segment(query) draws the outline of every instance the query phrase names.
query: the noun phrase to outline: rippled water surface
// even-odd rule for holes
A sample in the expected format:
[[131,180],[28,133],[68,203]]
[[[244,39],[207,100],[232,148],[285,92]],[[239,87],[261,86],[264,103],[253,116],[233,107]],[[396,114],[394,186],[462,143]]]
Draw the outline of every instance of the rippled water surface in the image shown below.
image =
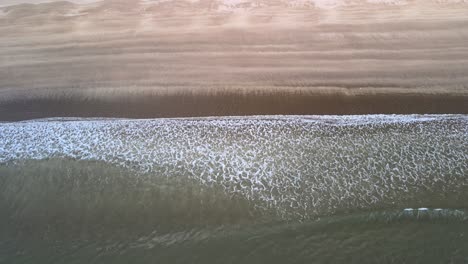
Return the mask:
[[0,263],[468,263],[468,118],[464,115],[382,116],[310,116],[133,120],[111,119],[52,119],[0,124]]

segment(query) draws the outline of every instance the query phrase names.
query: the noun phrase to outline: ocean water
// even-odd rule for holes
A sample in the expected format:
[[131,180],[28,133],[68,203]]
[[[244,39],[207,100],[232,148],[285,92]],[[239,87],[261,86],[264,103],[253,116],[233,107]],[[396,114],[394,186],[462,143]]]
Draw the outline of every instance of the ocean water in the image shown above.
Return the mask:
[[270,116],[135,120],[123,119],[46,119],[0,124],[0,263],[468,263],[468,115],[370,115],[364,116]]

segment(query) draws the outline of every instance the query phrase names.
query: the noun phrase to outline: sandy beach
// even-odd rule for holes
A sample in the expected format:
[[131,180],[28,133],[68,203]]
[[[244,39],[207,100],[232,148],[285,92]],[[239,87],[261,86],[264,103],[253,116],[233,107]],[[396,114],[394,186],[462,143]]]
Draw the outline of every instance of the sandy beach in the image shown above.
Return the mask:
[[99,2],[81,1],[19,4],[27,1],[6,1],[0,8],[0,121],[61,116],[135,117],[140,118],[198,116],[272,114],[460,113],[468,113],[468,47],[468,5],[462,1],[258,1],[173,0],[159,1],[104,0]]

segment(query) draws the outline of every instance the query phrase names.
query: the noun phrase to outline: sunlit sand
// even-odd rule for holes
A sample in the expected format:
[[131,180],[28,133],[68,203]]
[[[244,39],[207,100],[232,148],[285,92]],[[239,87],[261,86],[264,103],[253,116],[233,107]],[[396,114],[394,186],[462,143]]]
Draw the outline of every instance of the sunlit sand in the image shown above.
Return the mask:
[[[136,111],[126,117],[258,114],[291,114],[439,113],[465,113],[468,96],[466,70],[468,66],[468,27],[467,4],[461,1],[210,1],[169,0],[165,1],[104,1],[91,3],[87,1],[46,3],[3,7],[0,18],[0,109],[15,116],[2,116],[7,119],[64,115],[110,115],[123,105]],[[151,105],[161,105],[159,99],[174,105],[181,94],[185,96],[186,108],[182,107],[175,111],[167,107],[151,110]],[[16,102],[26,102],[31,108],[28,115]],[[72,109],[93,109],[91,114],[84,114]],[[74,108],[61,105],[65,98]],[[328,102],[323,106],[317,106],[320,101]],[[2,3],[18,3],[24,1],[8,1]]]

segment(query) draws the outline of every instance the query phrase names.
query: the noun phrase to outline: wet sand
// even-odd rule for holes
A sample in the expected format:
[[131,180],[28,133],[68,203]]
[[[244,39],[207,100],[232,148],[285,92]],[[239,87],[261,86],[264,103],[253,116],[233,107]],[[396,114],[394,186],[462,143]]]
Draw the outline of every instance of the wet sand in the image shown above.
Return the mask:
[[456,96],[422,95],[364,95],[358,96],[311,94],[289,94],[291,93],[256,95],[232,93],[228,94],[186,95],[136,96],[118,100],[108,100],[92,99],[88,100],[66,99],[43,99],[21,100],[0,104],[0,119],[4,121],[12,121],[52,117],[112,117],[135,118],[182,117],[225,116],[264,115],[297,115],[324,114],[351,115],[375,113],[380,114],[398,114],[457,113],[467,113],[467,98]]
[[160,117],[272,114],[457,113],[468,113],[468,47],[468,5],[461,3],[443,3],[413,0],[401,5],[370,4],[366,2],[329,8],[319,8],[312,6],[292,6],[291,2],[271,1],[231,5],[217,1],[154,1],[106,0],[89,4],[76,4],[65,2],[17,5],[0,8],[0,120],[17,120],[52,116]]

